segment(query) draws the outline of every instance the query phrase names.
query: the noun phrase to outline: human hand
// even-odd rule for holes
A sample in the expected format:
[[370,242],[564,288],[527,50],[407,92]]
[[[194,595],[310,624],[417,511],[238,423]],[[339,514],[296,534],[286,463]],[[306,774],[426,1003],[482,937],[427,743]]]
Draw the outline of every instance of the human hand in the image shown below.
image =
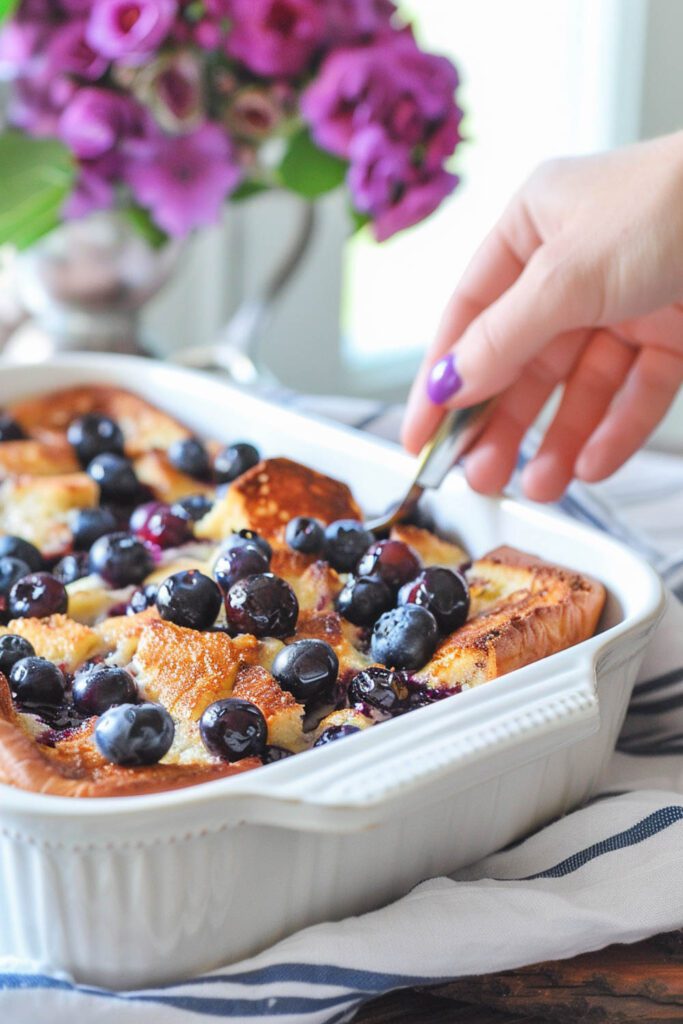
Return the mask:
[[574,476],[591,483],[610,475],[640,448],[668,410],[683,377],[683,132],[604,154],[544,163],[521,188],[472,260],[446,309],[441,327],[413,386],[403,427],[404,444],[415,453],[432,434],[446,408],[464,407],[498,394],[494,415],[464,461],[468,482],[479,491],[492,494],[503,488],[514,469],[521,440],[556,387],[564,385],[560,406],[535,456],[524,469],[522,481],[527,496],[542,501],[558,499]]

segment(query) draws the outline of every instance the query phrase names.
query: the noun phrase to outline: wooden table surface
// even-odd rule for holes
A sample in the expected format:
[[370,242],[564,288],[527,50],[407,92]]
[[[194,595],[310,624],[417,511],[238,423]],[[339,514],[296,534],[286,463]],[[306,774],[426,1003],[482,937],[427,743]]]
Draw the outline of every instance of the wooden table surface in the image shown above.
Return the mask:
[[483,1024],[631,1024],[681,1024],[683,1020],[683,929],[629,946],[617,945],[568,960],[545,963],[513,971],[467,979],[429,989],[411,989],[392,994],[369,1003],[354,1019],[355,1024]]

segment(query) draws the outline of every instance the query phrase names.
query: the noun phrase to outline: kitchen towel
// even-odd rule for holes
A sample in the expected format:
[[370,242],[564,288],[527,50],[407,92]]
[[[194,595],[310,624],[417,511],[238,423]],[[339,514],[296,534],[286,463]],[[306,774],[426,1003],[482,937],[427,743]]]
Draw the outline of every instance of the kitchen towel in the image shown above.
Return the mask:
[[[12,1024],[49,1020],[51,1024],[196,1024],[220,1019],[247,1023],[314,1024],[351,1021],[365,1002],[391,990],[512,968],[544,960],[568,957],[616,942],[630,942],[683,925],[683,607],[676,595],[683,597],[683,457],[643,451],[608,482],[589,491],[575,483],[560,504],[562,511],[622,538],[656,565],[670,588],[667,609],[642,666],[629,713],[602,792],[587,805],[517,844],[453,875],[423,882],[401,899],[380,910],[336,923],[311,926],[255,957],[191,980],[144,991],[115,993],[74,982],[29,963],[0,959],[0,1021]],[[298,399],[306,411],[323,412],[385,437],[395,437],[400,409]]]

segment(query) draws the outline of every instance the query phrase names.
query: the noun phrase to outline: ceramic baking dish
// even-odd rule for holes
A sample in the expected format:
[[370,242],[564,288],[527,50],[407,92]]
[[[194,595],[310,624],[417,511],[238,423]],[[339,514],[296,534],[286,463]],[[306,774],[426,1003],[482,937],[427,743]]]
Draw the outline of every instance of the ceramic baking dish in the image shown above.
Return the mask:
[[[489,853],[577,805],[594,791],[613,749],[644,649],[664,601],[659,579],[647,565],[620,544],[548,512],[508,500],[489,500],[471,492],[456,470],[429,502],[439,530],[456,535],[475,555],[504,542],[592,574],[605,583],[610,593],[599,634],[582,644],[492,682],[333,744],[246,774],[168,793],[97,801],[47,797],[0,786],[0,953],[30,958],[83,980],[112,987],[136,987],[186,976],[248,955],[307,924],[362,912],[397,897],[423,878],[448,872]],[[87,381],[127,386],[181,418],[199,432],[226,440],[251,439],[267,454],[286,454],[349,482],[365,510],[377,513],[401,492],[410,474],[411,460],[396,447],[264,403],[204,375],[141,360],[107,357],[66,357],[47,366],[3,368],[0,372],[0,402]]]

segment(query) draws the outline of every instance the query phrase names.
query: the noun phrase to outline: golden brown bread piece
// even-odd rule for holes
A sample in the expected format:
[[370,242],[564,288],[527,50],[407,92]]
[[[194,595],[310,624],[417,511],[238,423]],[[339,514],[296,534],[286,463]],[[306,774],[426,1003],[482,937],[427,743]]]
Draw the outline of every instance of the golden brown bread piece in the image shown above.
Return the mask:
[[58,476],[20,476],[6,479],[0,486],[0,534],[16,534],[31,542],[47,556],[57,557],[65,552],[71,544],[70,516],[75,510],[97,505],[99,498],[99,486],[85,473],[71,473]]
[[108,416],[117,422],[124,433],[126,452],[132,458],[154,448],[166,449],[174,440],[189,436],[189,431],[179,422],[138,396],[119,388],[96,385],[90,385],[67,389],[19,402],[9,407],[8,411],[28,435],[48,440],[64,434],[72,420],[87,413],[96,413]]
[[125,614],[110,617],[100,622],[94,627],[95,631],[101,638],[104,648],[109,654],[108,661],[117,665],[125,666],[131,661],[135,654],[141,636],[144,630],[150,623],[159,620],[157,609],[153,606],[143,611],[132,615]]
[[255,659],[259,644],[253,636],[243,635],[234,640],[223,632],[203,633],[164,621],[158,620],[148,623],[142,631],[132,665],[137,675],[137,680],[146,698],[161,702],[175,718],[196,721],[210,703],[231,695],[238,669],[244,664]]
[[0,446],[0,479],[16,475],[49,476],[58,474],[79,472],[80,467],[72,447],[65,438],[56,437],[43,441],[31,439],[3,442]]
[[39,744],[24,731],[13,708],[10,692],[5,677],[0,675],[0,782],[41,794],[72,797],[106,797],[139,795],[184,787],[236,774],[261,765],[260,759],[252,758],[231,764],[219,761],[189,765],[159,764],[147,767],[128,768],[106,762],[91,740],[96,719],[91,719],[78,730],[51,747]]
[[509,547],[500,547],[474,563],[470,572],[474,588],[486,597],[480,600],[480,611],[461,628],[442,641],[433,658],[415,677],[431,688],[450,689],[459,686],[475,686],[570,647],[594,634],[605,600],[604,586],[585,576],[547,563]]
[[236,531],[246,528],[254,530],[275,544],[284,544],[284,530],[290,519],[300,515],[315,517],[327,524],[342,518],[361,519],[361,512],[348,487],[344,484],[287,458],[274,458],[263,461],[236,479],[205,517],[197,525],[196,536],[219,540]]
[[233,687],[232,696],[247,700],[256,705],[264,715],[268,729],[268,743],[296,752],[308,748],[309,742],[302,729],[304,709],[288,691],[284,691],[270,673],[260,665],[240,667]]
[[419,556],[424,566],[441,566],[453,569],[458,569],[469,560],[467,553],[458,545],[445,540],[422,528],[408,524],[399,524],[391,528],[391,538],[402,541],[410,546]]
[[0,628],[0,635],[6,633],[21,635],[31,643],[37,655],[53,662],[68,671],[73,672],[78,666],[103,652],[104,646],[102,639],[96,631],[62,614],[57,614],[44,618],[24,618],[10,621],[7,627]]
[[370,664],[370,659],[359,650],[360,630],[335,612],[313,612],[301,612],[297,625],[296,634],[293,640],[306,639],[319,639],[325,641],[334,649],[339,661],[339,674],[342,679],[350,672],[355,673]]
[[202,482],[179,471],[173,466],[164,452],[156,451],[148,451],[135,460],[134,467],[139,480],[151,488],[157,498],[167,503],[172,503],[191,494],[212,494],[214,490],[213,486]]

